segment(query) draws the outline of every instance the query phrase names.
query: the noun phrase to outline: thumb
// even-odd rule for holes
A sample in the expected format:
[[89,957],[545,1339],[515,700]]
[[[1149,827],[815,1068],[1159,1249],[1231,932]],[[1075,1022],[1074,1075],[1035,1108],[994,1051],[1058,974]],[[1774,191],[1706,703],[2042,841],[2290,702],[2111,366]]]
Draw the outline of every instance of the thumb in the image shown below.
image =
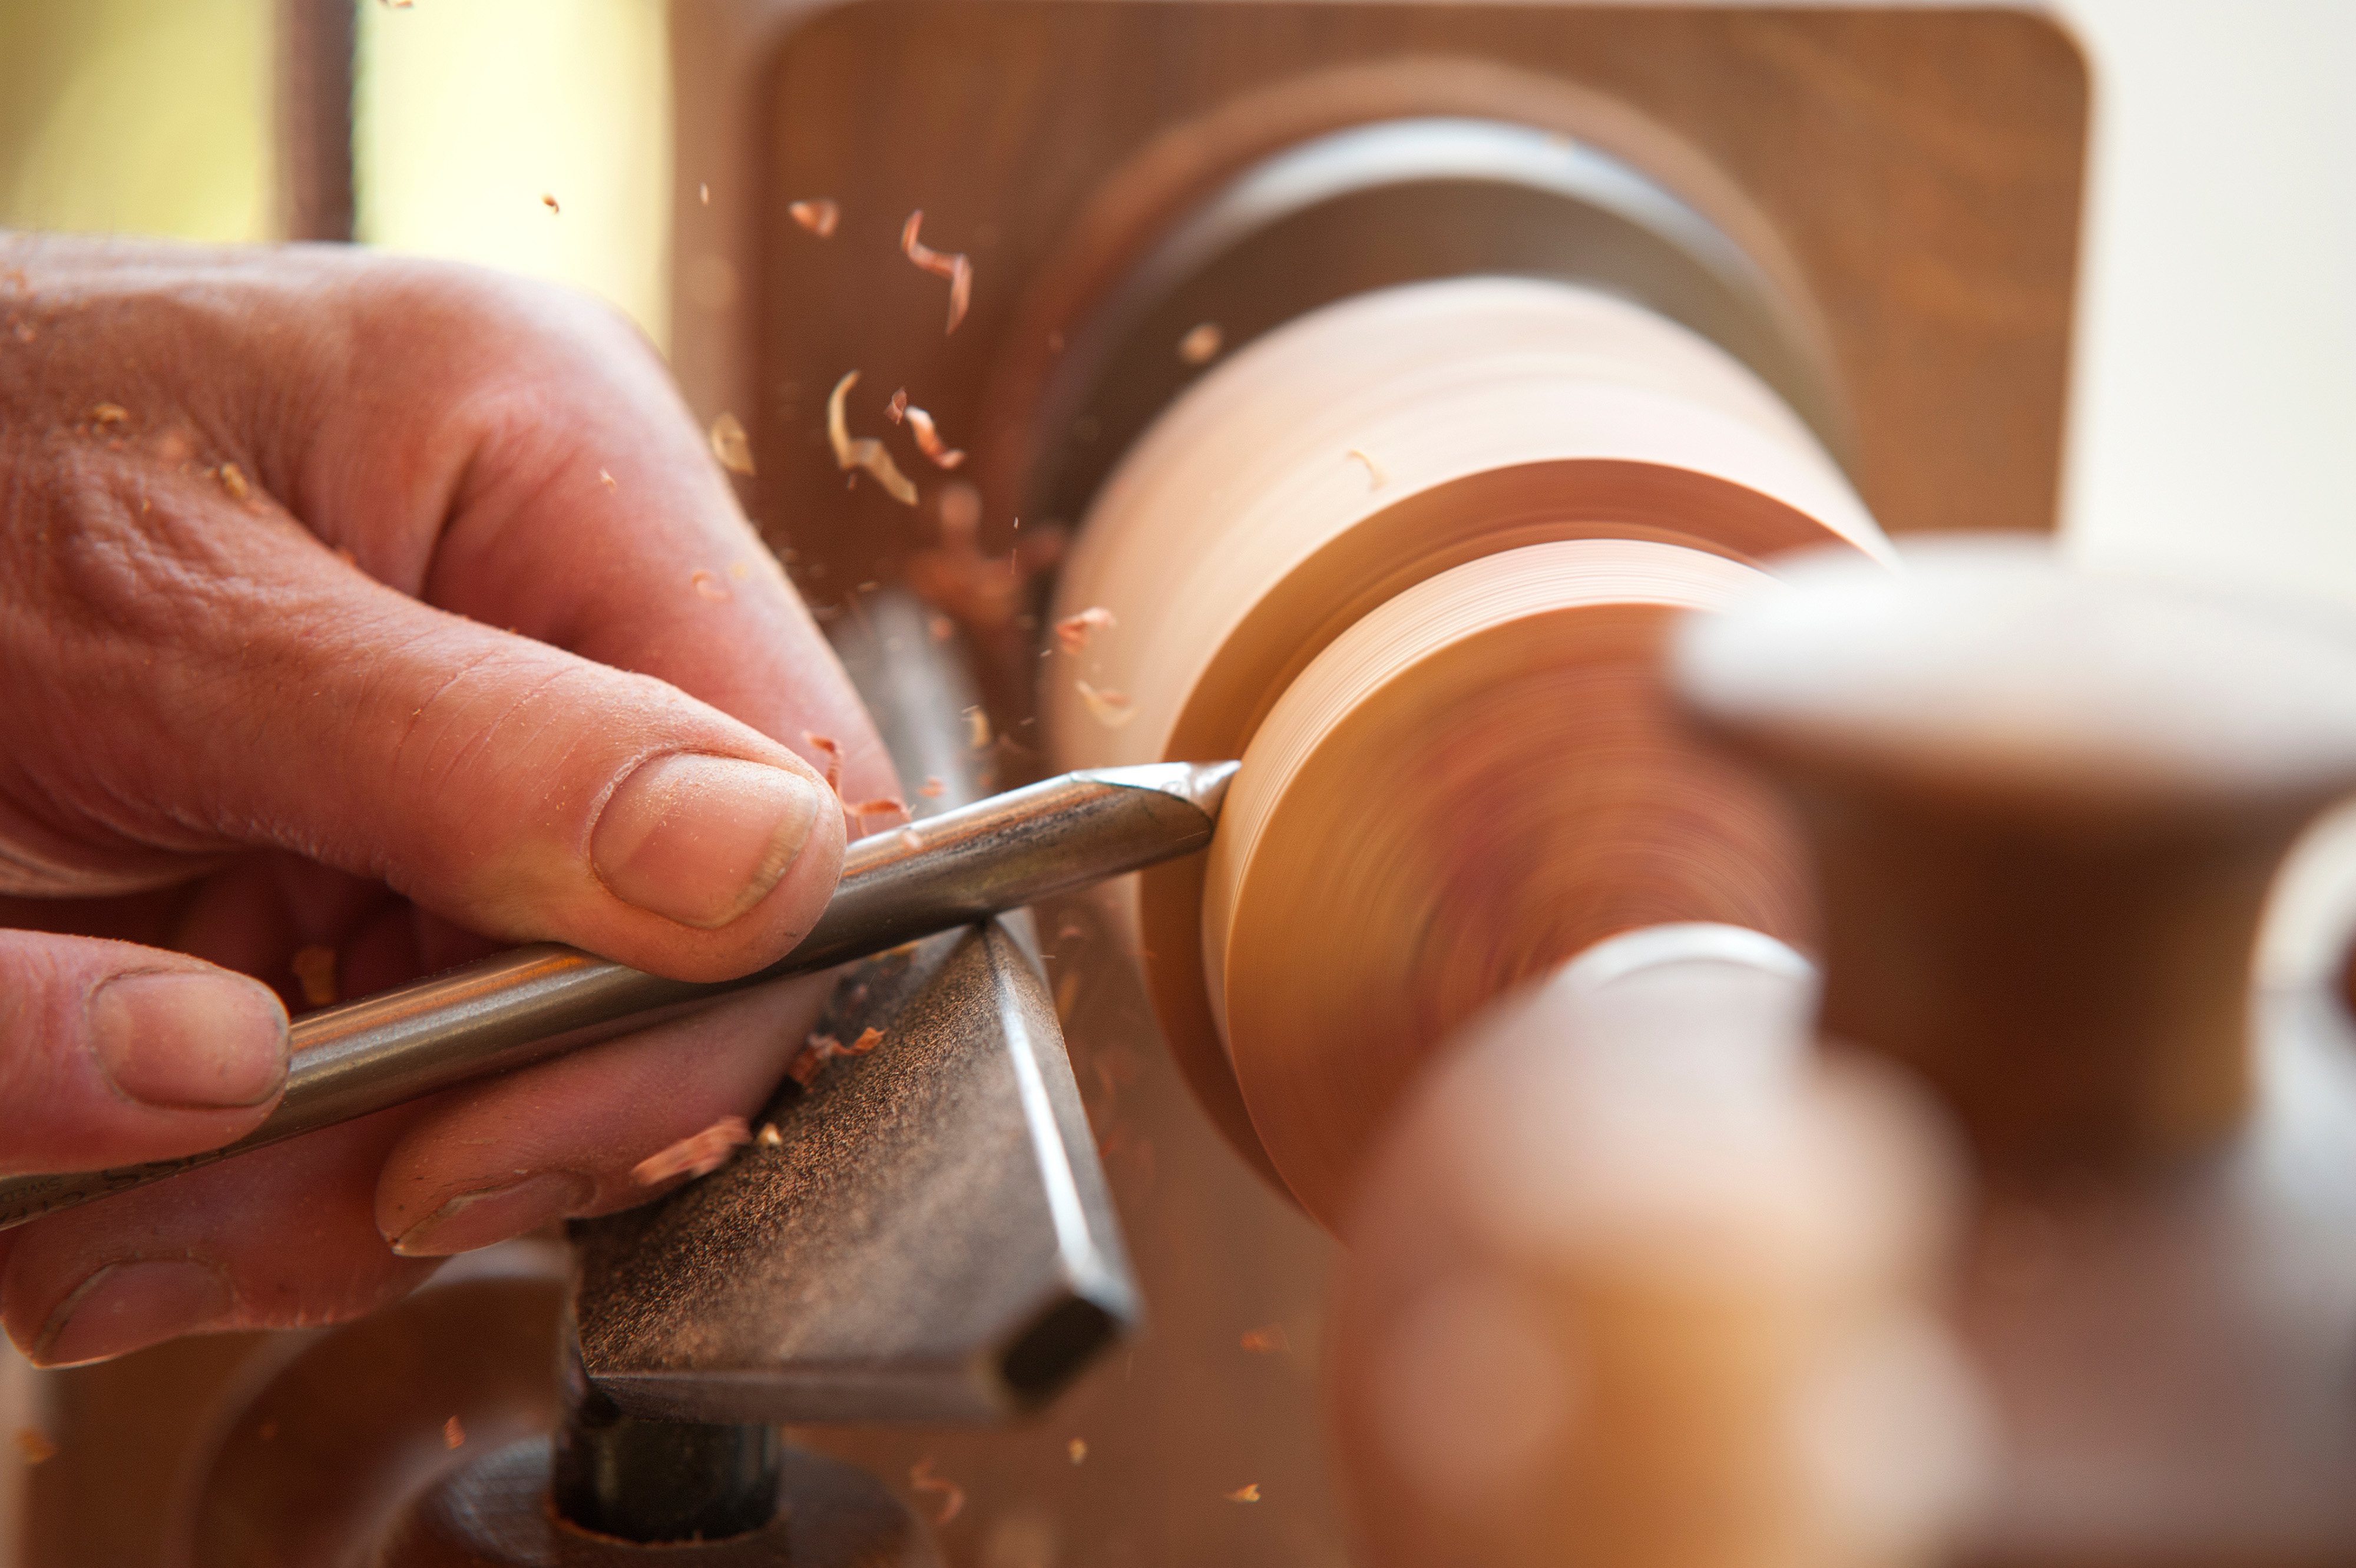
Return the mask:
[[826,782],[782,744],[669,686],[429,607],[372,580],[305,538],[279,552],[257,546],[204,618],[176,618],[158,632],[168,644],[85,649],[69,666],[112,687],[105,703],[59,687],[47,757],[71,759],[47,792],[132,841],[188,852],[265,843],[389,885],[434,912],[498,939],[564,940],[640,968],[696,981],[734,977],[782,955],[815,924],[840,872],[842,819]]
[[178,1156],[219,1146],[252,1130],[275,1102],[287,1073],[289,1022],[277,996],[260,983],[179,954],[123,942],[0,929],[0,1175],[69,1172]]

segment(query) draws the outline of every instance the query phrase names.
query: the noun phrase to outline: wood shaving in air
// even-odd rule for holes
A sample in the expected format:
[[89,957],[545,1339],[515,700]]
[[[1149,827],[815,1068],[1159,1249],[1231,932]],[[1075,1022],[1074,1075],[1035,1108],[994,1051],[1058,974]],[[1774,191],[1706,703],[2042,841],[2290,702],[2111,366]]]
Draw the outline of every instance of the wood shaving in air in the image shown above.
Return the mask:
[[905,801],[898,797],[885,796],[856,803],[846,803],[845,810],[854,820],[857,826],[863,831],[865,819],[872,816],[910,815]]
[[542,192],[540,199],[543,205],[553,214],[561,212],[561,207],[556,198],[552,193]]
[[633,1180],[641,1187],[652,1187],[683,1174],[695,1178],[710,1174],[726,1163],[734,1148],[751,1141],[751,1131],[743,1116],[726,1115],[705,1129],[679,1141],[637,1164],[632,1170]]
[[782,1146],[784,1140],[780,1131],[774,1122],[765,1122],[758,1134],[756,1141],[761,1146],[773,1147]]
[[1191,366],[1202,366],[1216,356],[1223,345],[1224,337],[1222,328],[1214,322],[1204,322],[1195,326],[1183,335],[1177,345],[1177,353],[1183,363]]
[[601,468],[598,473],[598,478],[600,483],[610,491],[617,490],[617,483],[608,470]]
[[234,499],[242,500],[249,499],[252,488],[239,466],[233,463],[223,463],[216,471],[218,479],[225,492]]
[[1094,632],[1114,628],[1119,624],[1112,612],[1102,607],[1092,607],[1055,622],[1055,631],[1058,645],[1065,653],[1076,655],[1084,650]]
[[962,714],[967,725],[969,748],[979,751],[988,746],[991,739],[991,730],[987,712],[982,707],[975,706],[964,710]]
[[1289,1339],[1281,1325],[1270,1325],[1266,1326],[1247,1331],[1241,1337],[1241,1348],[1248,1352],[1264,1354],[1287,1352],[1290,1348]]
[[39,1465],[55,1456],[59,1451],[57,1444],[40,1430],[29,1426],[16,1429],[12,1439],[20,1461],[28,1466]]
[[950,291],[946,333],[953,333],[966,314],[969,304],[972,271],[969,260],[964,253],[942,253],[924,245],[919,238],[924,214],[920,209],[912,212],[903,227],[902,251],[916,266],[949,280]]
[[917,792],[921,797],[930,800],[940,798],[945,793],[946,786],[938,777],[927,775],[918,788]]
[[1095,720],[1109,728],[1120,728],[1133,721],[1138,714],[1132,700],[1123,693],[1111,689],[1098,690],[1085,681],[1075,681],[1075,686]]
[[710,446],[715,457],[727,470],[751,478],[755,471],[746,430],[733,413],[723,412],[714,421],[710,431]]
[[1067,1443],[1066,1451],[1071,1464],[1076,1466],[1084,1462],[1087,1454],[1087,1444],[1083,1439],[1074,1438]]
[[1238,1503],[1256,1503],[1262,1500],[1258,1484],[1255,1482],[1248,1484],[1232,1491],[1223,1494],[1226,1500]]
[[102,428],[128,423],[129,413],[123,405],[102,401],[92,407],[90,416],[92,425]]
[[825,757],[827,763],[824,778],[829,789],[841,800],[840,787],[842,767],[842,755],[841,744],[833,737],[813,732],[804,731],[803,737],[806,743]]
[[445,1421],[443,1430],[443,1440],[445,1449],[454,1450],[463,1445],[466,1440],[465,1431],[459,1416],[454,1414]]
[[923,837],[912,826],[900,830],[899,841],[903,848],[913,853],[921,850],[924,846]]
[[886,406],[887,416],[895,424],[903,423],[908,405],[909,399],[906,388],[903,387],[894,391]]
[[699,197],[700,204],[706,206],[710,204],[711,195],[708,182],[699,182]]
[[961,1512],[966,1501],[966,1495],[962,1487],[954,1482],[933,1474],[934,1458],[927,1456],[910,1468],[910,1486],[916,1491],[942,1493],[943,1503],[933,1523],[937,1527],[947,1525]]
[[333,948],[326,946],[305,946],[291,955],[290,965],[307,1004],[315,1007],[333,1004],[338,1000],[337,955]]
[[787,208],[788,214],[801,227],[821,239],[830,238],[840,220],[840,208],[834,200],[822,198],[793,201]]
[[1368,476],[1370,490],[1381,489],[1387,482],[1387,475],[1376,459],[1361,449],[1353,447],[1347,451],[1346,456],[1356,459],[1365,467]]
[[963,450],[948,447],[939,435],[933,417],[921,407],[909,406],[905,410],[905,417],[920,450],[937,466],[945,469],[954,469],[964,462],[967,455]]
[[872,475],[892,499],[910,507],[917,505],[918,495],[915,485],[901,472],[882,443],[872,437],[852,437],[848,431],[846,400],[850,390],[858,381],[860,372],[853,371],[841,377],[829,396],[827,414],[828,435],[839,468],[846,472],[862,469]]
[[734,597],[730,591],[720,580],[718,575],[706,568],[698,568],[691,573],[690,583],[699,596],[708,601],[724,602]]

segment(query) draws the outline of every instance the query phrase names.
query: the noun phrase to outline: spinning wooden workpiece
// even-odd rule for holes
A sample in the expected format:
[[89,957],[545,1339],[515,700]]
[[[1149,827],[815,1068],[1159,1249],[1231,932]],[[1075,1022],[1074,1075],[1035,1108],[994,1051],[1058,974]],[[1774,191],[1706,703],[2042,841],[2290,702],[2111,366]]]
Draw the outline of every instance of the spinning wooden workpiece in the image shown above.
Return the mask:
[[1055,756],[1070,765],[1215,755],[1245,757],[1208,864],[1144,879],[1139,919],[1154,992],[1174,1049],[1230,1135],[1329,1224],[1365,1144],[1403,1081],[1435,1044],[1490,998],[1619,929],[1666,920],[1723,920],[1797,940],[1808,918],[1794,842],[1777,806],[1740,772],[1692,745],[1668,713],[1654,672],[1660,629],[1676,609],[1725,607],[1771,585],[1758,561],[1795,546],[1831,542],[1879,556],[1881,537],[1814,436],[1775,395],[1727,353],[1644,309],[1576,286],[1533,280],[1473,279],[1403,286],[1329,306],[1267,336],[1202,381],[1157,424],[1105,487],[1058,588],[1057,615],[1106,610],[1076,655],[1053,660],[1044,695]]

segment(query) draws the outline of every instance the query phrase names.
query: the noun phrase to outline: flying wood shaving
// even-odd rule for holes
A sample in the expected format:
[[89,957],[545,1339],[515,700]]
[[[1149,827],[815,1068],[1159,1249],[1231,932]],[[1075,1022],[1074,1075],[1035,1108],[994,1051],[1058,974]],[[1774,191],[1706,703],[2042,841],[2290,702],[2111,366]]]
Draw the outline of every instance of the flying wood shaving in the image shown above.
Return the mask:
[[1087,1452],[1087,1444],[1083,1439],[1074,1438],[1067,1443],[1066,1449],[1071,1464],[1076,1466],[1085,1461]]
[[944,469],[954,469],[964,462],[967,455],[962,449],[948,448],[940,436],[934,420],[926,411],[919,407],[909,406],[905,413],[918,446],[927,457]]
[[102,402],[92,407],[90,417],[94,425],[104,427],[127,423],[129,418],[128,411],[121,405],[111,403]]
[[543,192],[541,196],[541,199],[543,204],[552,214],[561,212],[560,205],[556,198],[551,193]]
[[443,1439],[445,1449],[454,1450],[463,1445],[466,1441],[466,1434],[459,1416],[454,1414],[445,1421],[443,1430]]
[[1223,344],[1223,330],[1216,323],[1203,322],[1191,328],[1179,341],[1176,351],[1183,362],[1190,366],[1203,365],[1217,355]]
[[334,1004],[338,1000],[337,954],[330,946],[307,946],[295,951],[289,961],[308,1005],[323,1006]]
[[633,1180],[641,1187],[651,1187],[683,1174],[700,1178],[725,1165],[733,1149],[751,1141],[751,1133],[744,1117],[732,1115],[722,1118],[704,1130],[682,1139],[640,1162],[632,1170]]
[[824,780],[840,800],[840,783],[842,767],[841,744],[830,736],[805,731],[803,736],[807,744],[828,758]]
[[1123,727],[1135,718],[1137,711],[1131,699],[1124,693],[1112,689],[1098,690],[1085,681],[1075,681],[1075,686],[1094,718],[1110,729]]
[[944,254],[923,245],[918,238],[924,216],[921,209],[912,212],[903,228],[902,249],[916,266],[949,280],[950,291],[946,333],[953,333],[966,314],[969,302],[972,269],[965,253]]
[[908,406],[908,392],[904,387],[895,391],[886,407],[887,416],[895,424],[902,423]]
[[1356,459],[1365,466],[1369,479],[1369,489],[1380,489],[1387,481],[1387,476],[1377,462],[1368,454],[1359,448],[1350,448],[1345,456]]
[[770,1147],[783,1146],[784,1139],[775,1122],[764,1123],[755,1141],[762,1146]]
[[840,220],[840,207],[830,198],[796,200],[788,205],[788,213],[797,223],[820,239],[830,238],[835,231]]
[[787,1075],[806,1090],[813,1083],[830,1061],[841,1057],[862,1056],[872,1052],[884,1037],[884,1031],[870,1026],[848,1047],[830,1035],[813,1033],[787,1067]]
[[13,1441],[20,1460],[27,1466],[37,1466],[55,1456],[59,1450],[58,1445],[46,1434],[33,1427],[22,1427],[15,1432]]
[[918,788],[917,791],[920,796],[929,800],[940,798],[945,791],[946,786],[938,777],[927,775]]
[[691,573],[690,584],[701,597],[712,602],[725,602],[733,597],[731,592],[720,580],[718,575],[708,569],[699,568]]
[[1285,1352],[1290,1350],[1289,1339],[1281,1325],[1270,1325],[1267,1326],[1246,1331],[1241,1337],[1241,1347],[1245,1351],[1262,1354]]
[[224,490],[234,499],[242,500],[247,499],[252,491],[250,486],[241,468],[235,463],[223,463],[217,471],[217,477]]
[[873,437],[851,438],[848,429],[845,402],[849,392],[860,377],[856,370],[844,375],[830,392],[828,404],[828,434],[839,467],[846,472],[861,468],[871,474],[893,499],[912,507],[917,504],[917,489],[899,469],[883,445]]
[[616,482],[609,471],[600,468],[598,475],[599,482],[611,492],[618,488]]
[[966,1498],[964,1489],[953,1482],[932,1474],[935,1460],[928,1455],[910,1469],[910,1485],[914,1490],[943,1493],[942,1506],[934,1522],[937,1526],[946,1526],[962,1511]]
[[1092,607],[1057,621],[1054,626],[1059,647],[1066,653],[1076,655],[1083,651],[1094,632],[1114,628],[1118,623],[1112,612],[1102,607]]
[[733,413],[723,412],[713,423],[710,431],[710,445],[714,456],[730,471],[749,477],[755,472],[745,428]]
[[1262,1500],[1258,1484],[1255,1482],[1248,1484],[1235,1490],[1224,1494],[1226,1500],[1238,1503],[1256,1503]]
[[921,850],[924,846],[924,838],[912,827],[905,827],[900,831],[899,841],[903,848],[913,853]]
[[962,715],[967,725],[969,747],[978,751],[989,746],[991,738],[991,730],[987,712],[978,705],[964,710]]
[[846,803],[845,810],[855,821],[860,830],[863,832],[865,819],[871,816],[884,815],[906,816],[910,814],[905,801],[896,797],[886,796],[853,804]]

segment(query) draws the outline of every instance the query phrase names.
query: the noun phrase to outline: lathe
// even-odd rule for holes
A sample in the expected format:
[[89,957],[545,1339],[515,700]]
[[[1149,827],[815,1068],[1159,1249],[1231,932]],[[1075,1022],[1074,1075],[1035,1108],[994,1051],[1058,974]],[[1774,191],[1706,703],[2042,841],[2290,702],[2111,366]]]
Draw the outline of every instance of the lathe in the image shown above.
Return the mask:
[[[1898,579],[1893,539],[2053,527],[2078,241],[2088,84],[2068,36],[2022,9],[1226,0],[677,0],[676,369],[746,501],[878,714],[918,822],[1063,770],[1240,760],[1207,851],[874,958],[845,972],[825,1036],[884,1045],[796,1073],[722,1168],[650,1206],[460,1261],[405,1304],[337,1330],[181,1343],[41,1379],[27,1562],[849,1564],[2292,1563],[2356,1562],[2356,1141],[2344,1023],[2318,997],[2241,1026],[2256,903],[2292,832],[2356,780],[2356,732],[2325,695],[2349,659],[2330,637],[2072,580],[2047,562],[1970,555]],[[2233,761],[2204,756],[2201,725],[2239,726]]]

